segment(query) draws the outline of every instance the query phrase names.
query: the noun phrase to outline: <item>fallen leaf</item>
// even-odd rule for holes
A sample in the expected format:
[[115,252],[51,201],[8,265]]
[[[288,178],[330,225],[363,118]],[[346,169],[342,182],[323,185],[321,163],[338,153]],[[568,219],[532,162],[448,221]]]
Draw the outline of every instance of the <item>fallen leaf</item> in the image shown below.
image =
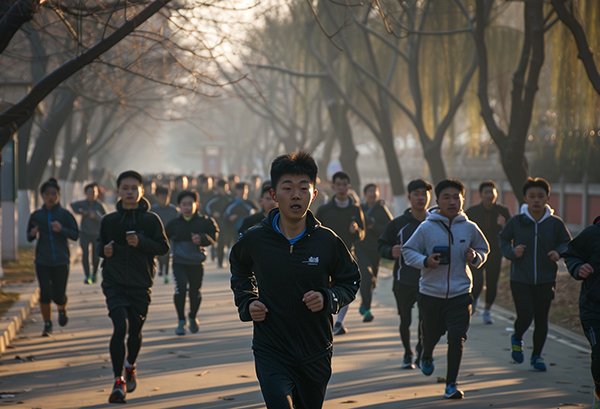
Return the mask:
[[204,371],[201,373],[196,375],[199,376],[203,376],[209,373],[211,371]]

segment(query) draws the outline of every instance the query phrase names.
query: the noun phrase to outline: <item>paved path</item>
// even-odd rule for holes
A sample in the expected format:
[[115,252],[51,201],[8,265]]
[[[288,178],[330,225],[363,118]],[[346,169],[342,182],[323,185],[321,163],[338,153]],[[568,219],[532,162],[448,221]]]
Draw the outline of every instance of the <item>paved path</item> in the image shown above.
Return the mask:
[[[532,372],[527,364],[510,364],[509,336],[512,320],[496,310],[496,325],[482,325],[480,315],[474,315],[458,380],[467,397],[461,401],[446,401],[441,396],[444,391],[443,377],[446,369],[444,337],[434,353],[436,369],[432,377],[426,377],[417,370],[401,370],[402,351],[398,334],[398,320],[391,291],[391,277],[381,277],[376,291],[373,323],[362,323],[357,303],[352,305],[346,320],[350,332],[335,339],[333,370],[324,408],[433,408],[444,407],[467,408],[554,408],[591,407],[592,381],[589,370],[589,349],[584,338],[570,334],[552,334],[543,354],[550,369],[545,373]],[[173,286],[157,281],[147,323],[143,330],[144,340],[138,365],[139,389],[127,396],[127,406],[132,408],[223,409],[264,408],[255,374],[250,346],[251,324],[239,322],[229,285],[229,273],[208,262],[200,316],[201,328],[198,334],[179,337],[174,334],[176,318],[172,302]],[[113,382],[107,344],[112,330],[99,285],[83,285],[80,265],[73,267],[68,289],[70,322],[62,329],[55,323],[55,335],[51,338],[41,338],[42,326],[38,308],[34,308],[31,317],[0,361],[0,406],[27,408],[106,408],[115,406],[106,403]],[[526,337],[526,348],[531,346],[530,330]]]

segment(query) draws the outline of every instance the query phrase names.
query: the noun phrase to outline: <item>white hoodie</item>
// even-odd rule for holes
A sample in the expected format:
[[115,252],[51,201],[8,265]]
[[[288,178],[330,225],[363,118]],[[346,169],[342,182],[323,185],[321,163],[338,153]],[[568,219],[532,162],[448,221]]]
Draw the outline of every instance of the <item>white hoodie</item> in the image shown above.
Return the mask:
[[[469,264],[475,268],[480,267],[486,260],[489,250],[487,240],[476,224],[470,221],[464,212],[459,213],[450,224],[449,219],[438,213],[438,208],[433,208],[428,213],[427,218],[417,229],[402,249],[402,255],[407,265],[421,269],[421,277],[419,283],[420,293],[439,298],[451,298],[461,295],[470,293],[472,288],[472,275],[470,269],[467,265],[466,255],[467,249],[472,248],[476,253],[475,259]],[[426,259],[433,253],[433,248],[439,246],[446,246],[450,248],[450,264],[441,265],[434,269],[425,267]]]

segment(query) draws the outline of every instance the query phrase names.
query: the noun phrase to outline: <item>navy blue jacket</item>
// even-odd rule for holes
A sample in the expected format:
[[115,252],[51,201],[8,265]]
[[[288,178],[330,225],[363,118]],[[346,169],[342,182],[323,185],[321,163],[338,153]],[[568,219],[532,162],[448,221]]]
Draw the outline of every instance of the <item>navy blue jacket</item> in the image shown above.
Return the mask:
[[[77,240],[79,236],[79,232],[76,220],[70,212],[58,204],[49,210],[44,205],[39,209],[32,213],[29,220],[27,230],[27,240],[30,242],[36,239],[36,237],[31,237],[30,232],[36,225],[40,231],[37,238],[35,263],[44,266],[62,266],[70,264],[70,253],[68,239]],[[57,220],[62,226],[61,230],[59,233],[52,231],[50,223]]]

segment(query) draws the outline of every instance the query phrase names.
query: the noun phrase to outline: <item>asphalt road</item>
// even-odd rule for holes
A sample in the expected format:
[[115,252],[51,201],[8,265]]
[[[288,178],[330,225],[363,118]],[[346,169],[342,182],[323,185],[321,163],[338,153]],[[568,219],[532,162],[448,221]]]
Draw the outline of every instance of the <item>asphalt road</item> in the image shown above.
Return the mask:
[[[495,325],[484,325],[479,314],[474,316],[469,332],[459,378],[459,387],[465,391],[465,400],[449,401],[442,398],[446,365],[445,337],[435,350],[435,373],[427,378],[418,370],[400,370],[403,353],[398,334],[398,320],[391,288],[391,277],[383,275],[379,281],[372,310],[376,320],[364,324],[358,312],[358,303],[352,304],[346,320],[350,333],[335,338],[332,380],[329,385],[324,408],[429,408],[446,407],[469,408],[558,408],[591,407],[593,392],[589,364],[589,348],[584,338],[573,334],[552,332],[543,353],[549,370],[544,373],[533,372],[527,363],[531,345],[531,330],[525,335],[526,363],[519,365],[510,362],[511,316],[504,311],[494,311]],[[212,409],[264,407],[255,373],[250,345],[252,325],[239,321],[229,286],[229,272],[208,262],[200,314],[200,333],[181,336],[174,335],[177,320],[172,302],[173,285],[157,280],[147,322],[143,330],[144,341],[138,364],[139,385],[136,391],[127,395],[127,406],[134,408],[201,408]],[[113,380],[108,349],[112,328],[99,284],[83,285],[81,266],[73,266],[68,289],[70,322],[67,327],[60,328],[55,321],[53,338],[43,338],[41,317],[37,307],[23,330],[0,361],[0,406],[27,408],[105,408],[114,406],[107,403]]]

